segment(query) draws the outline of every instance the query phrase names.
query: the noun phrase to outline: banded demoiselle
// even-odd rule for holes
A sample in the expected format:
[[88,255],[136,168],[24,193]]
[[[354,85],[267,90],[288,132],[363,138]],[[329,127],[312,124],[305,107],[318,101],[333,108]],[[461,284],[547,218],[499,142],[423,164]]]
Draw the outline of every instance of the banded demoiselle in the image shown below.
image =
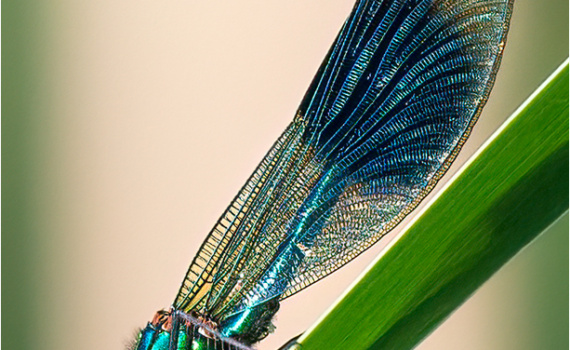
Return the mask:
[[341,267],[382,238],[420,203],[446,171],[469,135],[490,92],[505,44],[513,0],[361,0],[356,3],[313,80],[292,122],[278,139],[209,233],[192,262],[171,308],[158,313],[139,334],[135,347],[139,350],[247,349],[273,331],[272,319],[278,310],[280,301],[300,291]]

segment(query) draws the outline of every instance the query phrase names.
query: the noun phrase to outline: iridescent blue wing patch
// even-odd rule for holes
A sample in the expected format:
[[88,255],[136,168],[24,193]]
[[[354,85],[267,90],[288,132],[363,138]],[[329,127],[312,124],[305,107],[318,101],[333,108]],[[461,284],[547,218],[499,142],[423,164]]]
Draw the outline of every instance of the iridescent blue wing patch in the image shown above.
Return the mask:
[[290,296],[341,267],[380,239],[408,214],[428,193],[447,169],[468,136],[490,91],[504,46],[512,5],[512,0],[458,1],[454,0],[394,1],[358,1],[344,25],[303,100],[294,120],[277,141],[210,233],[191,265],[174,304],[175,309],[202,312],[222,320],[271,299]]

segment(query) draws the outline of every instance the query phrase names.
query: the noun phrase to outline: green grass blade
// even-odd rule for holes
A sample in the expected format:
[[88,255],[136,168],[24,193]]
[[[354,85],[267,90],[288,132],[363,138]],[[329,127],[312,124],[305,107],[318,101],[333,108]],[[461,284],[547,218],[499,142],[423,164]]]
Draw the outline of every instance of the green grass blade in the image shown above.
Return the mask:
[[559,217],[568,210],[569,144],[568,129],[568,61],[566,61],[502,126],[449,182],[446,186],[383,252],[353,285],[319,321],[298,340],[303,350],[340,349],[409,349],[415,346],[504,264]]

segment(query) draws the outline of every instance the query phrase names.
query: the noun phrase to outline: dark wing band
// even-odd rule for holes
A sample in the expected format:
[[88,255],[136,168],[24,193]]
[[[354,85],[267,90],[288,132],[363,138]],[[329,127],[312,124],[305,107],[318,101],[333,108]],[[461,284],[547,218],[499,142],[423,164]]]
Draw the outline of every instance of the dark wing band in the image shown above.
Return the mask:
[[490,91],[503,49],[512,7],[512,0],[459,1],[455,0],[393,1],[359,1],[343,27],[301,104],[296,118],[272,148],[209,235],[192,264],[174,304],[175,308],[204,310],[213,315],[230,315],[275,297],[284,298],[299,291],[344,265],[382,237],[407,215],[427,194],[447,169],[468,136]]

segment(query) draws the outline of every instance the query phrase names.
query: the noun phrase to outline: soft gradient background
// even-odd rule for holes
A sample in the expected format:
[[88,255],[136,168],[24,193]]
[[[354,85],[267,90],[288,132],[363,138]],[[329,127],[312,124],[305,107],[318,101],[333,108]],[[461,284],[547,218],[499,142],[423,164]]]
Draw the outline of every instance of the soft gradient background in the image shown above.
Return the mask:
[[[282,130],[289,123],[313,75],[353,4],[351,0],[233,1],[36,0],[32,1],[4,1],[2,5],[2,336],[4,349],[123,349],[138,327],[142,327],[156,310],[170,305],[195,251],[211,227]],[[419,349],[568,349],[568,216],[564,217],[489,281],[441,327],[421,344]],[[568,0],[516,0],[509,40],[494,91],[467,145],[451,170],[451,174],[568,55]],[[309,326],[319,316],[379,251],[379,245],[339,272],[282,304],[277,321],[277,331],[260,345],[258,349],[274,349]]]

